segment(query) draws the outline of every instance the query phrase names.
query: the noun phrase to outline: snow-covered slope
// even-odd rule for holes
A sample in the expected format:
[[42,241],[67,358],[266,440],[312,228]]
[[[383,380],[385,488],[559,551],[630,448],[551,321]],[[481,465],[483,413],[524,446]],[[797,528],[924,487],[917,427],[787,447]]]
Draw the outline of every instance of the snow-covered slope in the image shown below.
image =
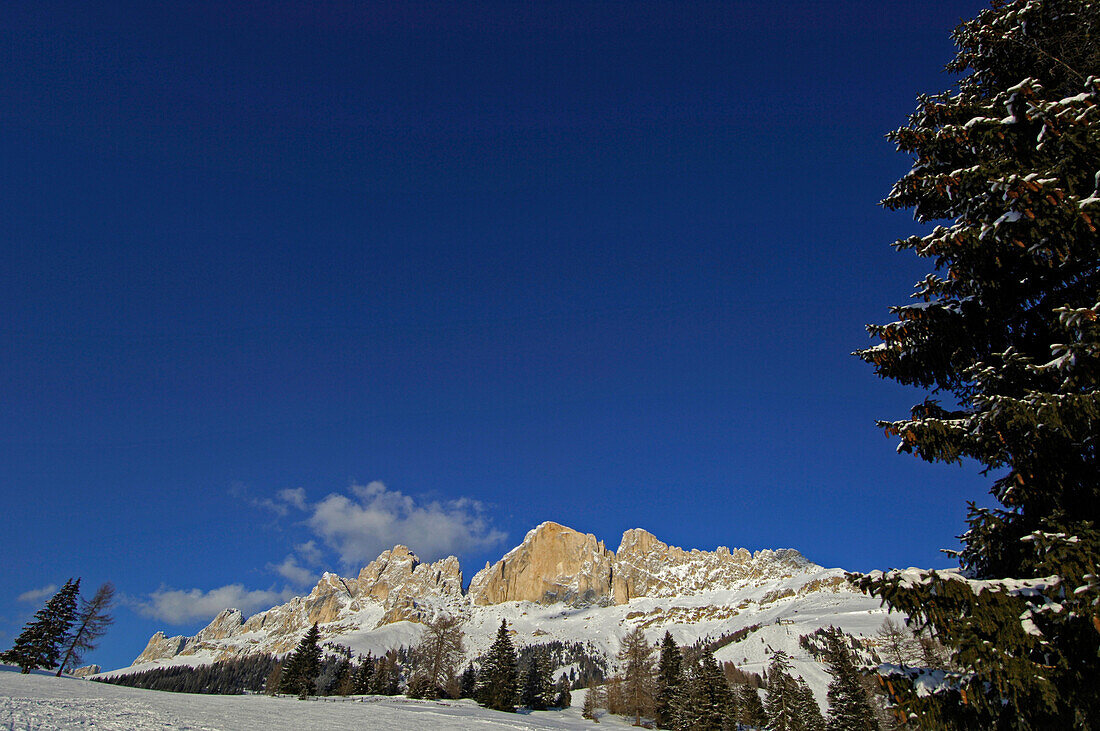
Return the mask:
[[248,618],[229,608],[195,636],[168,638],[157,632],[132,667],[112,671],[111,675],[171,664],[204,664],[217,659],[261,652],[280,654],[291,650],[308,627],[317,622],[324,640],[342,643],[359,652],[379,654],[392,647],[416,643],[423,618],[440,611],[463,617],[468,657],[473,658],[487,650],[502,620],[507,620],[519,645],[561,640],[589,643],[613,659],[621,636],[638,626],[655,642],[668,630],[681,646],[754,627],[743,639],[720,648],[716,657],[757,673],[780,648],[792,656],[795,672],[805,677],[822,701],[828,678],[819,664],[797,645],[799,636],[833,624],[854,635],[872,635],[885,616],[877,601],[851,590],[841,569],[824,569],[790,549],[749,552],[743,549],[686,550],[668,546],[643,529],[627,530],[616,553],[595,538],[554,523],[544,523],[529,532],[520,545],[475,575],[467,592],[462,592],[462,573],[455,557],[424,565],[402,545],[385,552],[351,579],[326,573],[311,593]]
[[[303,701],[287,697],[275,698],[262,695],[226,696],[160,692],[91,682],[68,677],[56,678],[49,674],[21,675],[17,669],[0,665],[0,728],[45,730],[89,728],[105,731],[148,731],[154,729],[232,729],[236,731],[272,731],[276,729],[324,729],[332,731],[359,729],[437,729],[441,731],[475,729],[590,729],[592,723],[581,718],[578,697],[583,699],[583,690],[575,694],[575,707],[566,710],[511,714],[480,708],[471,701],[416,701],[398,697],[360,696]],[[631,721],[603,714],[601,727],[627,728]]]

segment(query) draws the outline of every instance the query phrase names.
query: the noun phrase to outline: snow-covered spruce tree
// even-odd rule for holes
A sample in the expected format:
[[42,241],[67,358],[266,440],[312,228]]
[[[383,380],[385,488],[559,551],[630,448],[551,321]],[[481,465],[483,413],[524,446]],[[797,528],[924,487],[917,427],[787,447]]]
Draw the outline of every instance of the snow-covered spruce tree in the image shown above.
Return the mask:
[[553,682],[548,658],[544,652],[534,652],[529,657],[523,676],[520,704],[532,710],[546,710],[553,703]]
[[900,439],[899,449],[934,463],[974,459],[996,477],[990,490],[1001,506],[991,510],[971,507],[958,571],[876,573],[860,580],[860,586],[935,634],[962,672],[945,674],[932,697],[917,698],[903,672],[890,679],[896,702],[928,724],[946,724],[957,718],[981,727],[1082,728],[1100,725],[1100,582],[1096,577],[1100,556],[1100,392],[1100,4],[1090,0],[995,0],[992,6],[954,31],[958,54],[947,69],[962,76],[956,91],[922,97],[908,125],[890,134],[899,149],[913,156],[914,164],[882,203],[889,209],[912,208],[918,223],[946,221],[928,234],[899,240],[894,246],[932,260],[935,270],[917,285],[914,303],[891,308],[897,321],[867,328],[881,343],[856,353],[883,377],[951,396],[947,404],[928,397],[907,419],[879,424]]
[[492,709],[510,712],[516,712],[517,677],[516,654],[507,627],[506,620],[502,620],[497,636],[489,650],[481,667],[478,678],[477,700],[481,704]]
[[790,674],[791,668],[789,657],[783,650],[775,652],[767,671],[767,688],[764,704],[767,721],[765,728],[769,731],[801,731],[801,720],[798,685]]
[[[800,677],[796,680],[797,692],[797,713],[799,720],[799,727],[801,731],[826,731],[826,721],[814,696],[804,678]],[[863,727],[857,726],[852,729],[858,729]]]
[[751,685],[742,685],[737,687],[737,698],[738,720],[742,725],[751,728],[763,728],[768,721],[765,710],[757,689]]
[[554,687],[554,694],[553,707],[561,709],[565,709],[571,707],[572,703],[572,696],[569,683],[567,676],[563,673],[559,678]]
[[825,660],[828,672],[832,677],[827,694],[829,707],[827,727],[829,731],[879,731],[879,726],[874,709],[868,696],[846,638],[839,629],[832,627],[827,631]]
[[657,727],[667,729],[672,727],[672,707],[673,701],[683,680],[682,653],[669,632],[667,630],[662,640],[658,663],[654,713]]
[[24,674],[38,668],[53,668],[57,666],[70,629],[76,617],[80,578],[70,580],[38,611],[16,639],[12,648],[0,656],[3,661],[19,666]]
[[320,670],[322,651],[319,645],[320,633],[315,622],[300,641],[291,655],[283,664],[280,679],[280,693],[294,694],[303,699],[316,692],[315,680]]

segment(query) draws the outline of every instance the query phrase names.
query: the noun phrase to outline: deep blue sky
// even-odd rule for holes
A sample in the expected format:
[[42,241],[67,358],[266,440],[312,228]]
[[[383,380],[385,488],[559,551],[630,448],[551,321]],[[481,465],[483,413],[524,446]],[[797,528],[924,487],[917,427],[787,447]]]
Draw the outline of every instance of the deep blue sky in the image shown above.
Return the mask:
[[909,216],[875,206],[909,164],[882,136],[905,121],[918,93],[948,89],[949,29],[984,6],[978,2],[443,2],[55,3],[38,0],[0,5],[0,214],[3,256],[0,260],[0,473],[5,559],[0,564],[0,644],[6,647],[41,601],[33,591],[82,575],[88,592],[110,579],[126,597],[115,627],[91,659],[112,667],[128,663],[155,629],[192,633],[224,598],[252,611],[298,589],[325,567],[347,573],[397,539],[428,557],[454,550],[469,576],[543,519],[563,522],[616,545],[623,530],[640,525],[683,547],[796,547],[818,563],[855,569],[950,565],[938,552],[962,530],[966,499],[983,500],[987,482],[972,468],[929,466],[896,453],[873,420],[902,417],[921,395],[878,379],[849,352],[868,343],[863,323],[886,320],[927,268],[889,245],[918,229]]

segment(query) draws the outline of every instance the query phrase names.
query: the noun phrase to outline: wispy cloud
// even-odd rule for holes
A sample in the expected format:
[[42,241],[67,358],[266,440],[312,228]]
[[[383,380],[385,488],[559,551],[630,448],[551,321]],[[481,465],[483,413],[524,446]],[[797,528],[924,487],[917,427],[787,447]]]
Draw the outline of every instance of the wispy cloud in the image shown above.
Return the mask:
[[37,603],[44,599],[53,595],[59,590],[56,584],[50,584],[40,588],[32,589],[22,593],[16,597],[17,602],[32,603]]
[[399,543],[407,545],[423,559],[432,560],[448,555],[496,545],[506,537],[503,532],[494,528],[485,516],[484,508],[479,502],[464,498],[446,501],[418,501],[377,481],[364,485],[353,485],[350,489],[351,495],[333,493],[318,502],[305,505],[309,514],[306,523],[327,546],[336,552],[346,566],[357,566],[375,558],[383,551]]
[[200,619],[211,619],[224,609],[235,608],[247,615],[259,610],[269,608],[294,596],[294,592],[287,587],[280,591],[270,590],[249,590],[239,583],[205,591],[195,588],[188,590],[174,589],[164,586],[141,599],[130,599],[126,602],[141,615],[174,624],[185,624]]
[[290,582],[292,586],[303,587],[315,584],[319,577],[316,572],[301,565],[294,554],[290,554],[281,562],[277,564],[268,563],[267,569],[280,575]]

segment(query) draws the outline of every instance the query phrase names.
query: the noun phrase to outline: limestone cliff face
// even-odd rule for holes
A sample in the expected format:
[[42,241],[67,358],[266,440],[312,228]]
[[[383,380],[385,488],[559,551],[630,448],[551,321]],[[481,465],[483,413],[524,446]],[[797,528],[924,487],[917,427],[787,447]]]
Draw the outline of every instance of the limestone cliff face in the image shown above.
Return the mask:
[[558,602],[573,604],[606,604],[611,602],[611,582],[614,554],[591,534],[583,534],[553,522],[545,522],[528,533],[523,542],[495,564],[480,571],[471,581],[469,596],[474,605],[487,605],[523,600],[547,604]]
[[157,631],[150,639],[142,653],[134,661],[134,665],[173,657],[179,654],[183,647],[187,638],[183,636],[166,637],[162,631]]

